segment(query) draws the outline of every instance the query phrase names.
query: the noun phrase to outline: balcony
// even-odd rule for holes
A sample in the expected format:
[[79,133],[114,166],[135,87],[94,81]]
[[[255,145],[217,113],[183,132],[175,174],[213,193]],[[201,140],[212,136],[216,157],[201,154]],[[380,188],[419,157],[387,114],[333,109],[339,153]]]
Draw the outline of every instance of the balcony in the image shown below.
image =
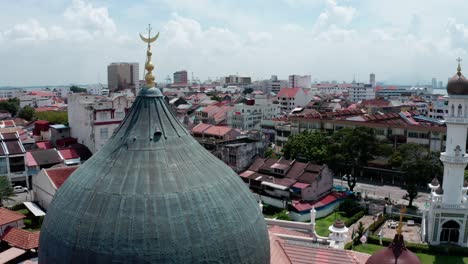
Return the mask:
[[444,117],[447,124],[448,123],[457,123],[468,124],[468,118],[464,118],[452,117],[446,116]]
[[447,152],[442,152],[444,153],[441,153],[440,159],[442,162],[453,163],[468,163],[468,158],[467,154],[462,154],[462,156],[455,157],[453,156],[449,156],[445,153]]

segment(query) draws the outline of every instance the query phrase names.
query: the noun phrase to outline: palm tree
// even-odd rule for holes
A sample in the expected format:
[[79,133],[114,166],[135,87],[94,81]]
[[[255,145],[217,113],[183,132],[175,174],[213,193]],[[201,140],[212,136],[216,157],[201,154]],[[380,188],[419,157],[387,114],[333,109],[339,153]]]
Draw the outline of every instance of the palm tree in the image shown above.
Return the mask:
[[3,207],[5,201],[15,201],[11,198],[15,196],[16,196],[11,185],[9,179],[8,180],[7,176],[0,176],[0,206]]

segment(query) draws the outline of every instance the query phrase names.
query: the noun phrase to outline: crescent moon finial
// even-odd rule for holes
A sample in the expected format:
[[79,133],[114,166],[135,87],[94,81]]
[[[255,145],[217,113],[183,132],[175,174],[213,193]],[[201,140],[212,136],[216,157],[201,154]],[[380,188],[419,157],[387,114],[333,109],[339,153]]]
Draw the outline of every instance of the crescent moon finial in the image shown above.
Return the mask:
[[159,35],[159,31],[155,36],[151,37],[151,25],[149,24],[147,30],[148,28],[148,38],[144,37],[140,32],[139,35],[142,41],[148,44],[147,51],[147,57],[145,65],[145,69],[147,70],[146,76],[145,74],[146,85],[147,89],[155,86],[154,82],[155,78],[152,74],[152,70],[154,69],[154,65],[152,63],[151,58],[152,54],[151,50],[151,46],[150,44],[154,42],[158,39]]

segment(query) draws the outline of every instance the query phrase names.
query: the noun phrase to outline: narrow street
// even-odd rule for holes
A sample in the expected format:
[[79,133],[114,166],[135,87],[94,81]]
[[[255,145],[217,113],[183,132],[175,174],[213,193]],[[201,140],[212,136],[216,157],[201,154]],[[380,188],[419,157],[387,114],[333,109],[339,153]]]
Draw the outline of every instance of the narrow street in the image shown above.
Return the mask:
[[[407,192],[403,189],[399,187],[395,186],[383,185],[376,185],[367,183],[357,182],[356,186],[354,189],[355,192],[360,192],[364,198],[366,195],[370,198],[379,199],[383,199],[387,197],[394,201],[398,204],[403,204],[408,205],[408,200],[404,199],[403,198]],[[414,205],[421,209],[423,208],[426,202],[429,197],[429,193],[420,192],[417,197],[413,202]],[[348,188],[347,182],[340,179],[334,179],[334,185],[342,186]]]

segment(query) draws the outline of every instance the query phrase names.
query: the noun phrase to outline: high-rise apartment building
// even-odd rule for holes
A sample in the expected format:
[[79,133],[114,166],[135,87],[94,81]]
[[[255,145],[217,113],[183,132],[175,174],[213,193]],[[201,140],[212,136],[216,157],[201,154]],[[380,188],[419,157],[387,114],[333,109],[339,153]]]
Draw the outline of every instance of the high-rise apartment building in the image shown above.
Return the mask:
[[252,83],[251,78],[252,77],[242,77],[235,75],[231,75],[227,77],[222,77],[221,81],[222,81],[223,84],[228,85],[248,85]]
[[311,88],[311,76],[309,75],[299,76],[301,75],[290,75],[289,78],[289,87],[292,88]]
[[432,78],[432,88],[435,89],[437,88],[437,79],[436,78]]
[[370,83],[373,88],[376,84],[375,74],[373,73],[371,73],[370,76],[369,85]]
[[178,71],[173,74],[173,81],[174,79],[173,85],[179,85],[186,86],[188,83],[188,75],[186,70],[180,70],[182,71]]
[[139,63],[130,63],[120,62],[118,63],[112,63],[107,67],[108,73],[108,88],[110,92],[122,90],[129,89],[136,93],[139,91]]

